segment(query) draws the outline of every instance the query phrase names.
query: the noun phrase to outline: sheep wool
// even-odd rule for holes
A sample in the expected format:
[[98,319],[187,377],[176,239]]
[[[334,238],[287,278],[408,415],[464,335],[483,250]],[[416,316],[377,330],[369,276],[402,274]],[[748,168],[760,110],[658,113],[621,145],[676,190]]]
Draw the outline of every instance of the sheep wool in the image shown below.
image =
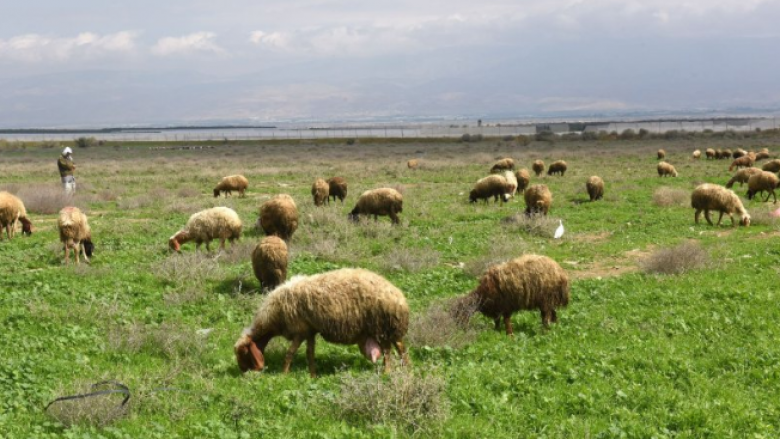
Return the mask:
[[747,182],[748,186],[747,198],[751,201],[755,195],[763,192],[767,192],[767,197],[762,201],[767,202],[770,195],[773,197],[773,203],[777,202],[775,190],[780,184],[780,178],[774,173],[766,171],[762,171],[750,176]]
[[779,159],[775,159],[768,162],[763,165],[761,169],[765,171],[776,173],[780,172],[780,161]]
[[243,225],[237,213],[232,209],[225,207],[213,207],[215,208],[206,209],[191,215],[184,228],[180,230],[169,239],[169,247],[176,252],[180,252],[182,244],[191,241],[195,241],[196,245],[196,251],[200,249],[201,244],[205,243],[207,251],[211,250],[209,247],[211,240],[220,239],[220,249],[224,251],[225,245],[225,241],[228,240],[232,243],[241,237]]
[[731,171],[735,168],[740,169],[738,168],[752,167],[755,161],[755,156],[747,155],[743,155],[739,157],[734,160],[728,170]]
[[705,150],[706,158],[709,159],[715,159],[716,157],[716,151],[714,150],[715,149],[709,148]]
[[747,153],[746,151],[741,148],[739,148],[734,151],[733,150],[732,157],[733,159],[737,159],[746,155]]
[[259,221],[261,227],[267,235],[276,235],[288,242],[298,227],[298,212],[297,207],[292,197],[286,194],[280,194],[275,196],[261,205]]
[[79,254],[83,253],[85,261],[89,264],[89,259],[92,255],[94,249],[91,239],[91,229],[88,223],[87,217],[78,207],[65,207],[59,213],[57,223],[60,240],[63,244],[65,260],[66,265],[70,263],[70,250],[74,249],[74,256],[76,264],[80,264]]
[[600,177],[596,176],[591,176],[586,183],[586,188],[589,195],[590,201],[595,201],[600,199],[603,197],[604,187],[604,182]]
[[719,185],[705,183],[700,185],[695,188],[691,196],[691,205],[695,210],[695,223],[698,224],[701,212],[703,211],[705,218],[710,225],[713,225],[710,215],[710,211],[718,211],[720,215],[718,219],[717,225],[720,225],[724,213],[728,214],[731,218],[732,222],[732,226],[736,225],[734,218],[735,213],[740,214],[740,224],[744,226],[749,226],[750,222],[750,216],[745,209],[740,199],[734,192]]
[[552,203],[552,194],[546,185],[538,184],[529,187],[524,194],[524,199],[526,204],[525,215],[531,215],[536,214],[547,215]]
[[673,165],[666,162],[659,162],[657,166],[657,170],[659,177],[663,177],[667,176],[676,177],[678,176],[677,172]]
[[473,187],[469,194],[469,199],[470,203],[475,203],[479,200],[483,200],[486,204],[490,198],[493,197],[495,202],[501,199],[502,203],[509,200],[510,196],[510,186],[505,177],[495,174],[493,174],[478,180]]
[[530,175],[527,169],[524,168],[517,171],[515,175],[518,184],[516,192],[521,193],[525,191],[529,184],[530,180]]
[[548,171],[548,175],[553,175],[558,174],[563,177],[567,169],[567,165],[565,161],[560,160],[555,162],[554,162],[549,166]]
[[657,152],[657,159],[660,160],[661,160],[665,159],[666,155],[666,151],[663,149],[659,149]]
[[329,185],[329,198],[332,196],[334,203],[337,197],[343,204],[344,199],[346,198],[348,189],[347,182],[343,177],[337,177],[333,177],[327,180],[327,182]]
[[692,156],[693,159],[700,159],[701,155],[701,151],[697,149],[693,151]]
[[33,227],[31,222],[27,217],[26,209],[21,199],[10,193],[5,191],[0,191],[0,240],[3,240],[2,231],[3,227],[9,240],[11,240],[15,235],[17,223],[22,223],[22,235],[31,235],[33,231]]
[[725,187],[730,188],[735,184],[733,183],[739,182],[741,187],[743,183],[746,183],[751,176],[757,173],[761,173],[760,169],[753,167],[749,167],[741,169],[735,173],[733,177],[726,183]]
[[260,241],[252,252],[251,258],[253,270],[256,277],[261,284],[263,291],[267,291],[272,290],[285,281],[287,277],[288,257],[288,251],[286,243],[280,238],[276,236],[267,236]]
[[513,159],[509,158],[503,158],[495,162],[490,171],[492,173],[496,172],[500,172],[509,170],[513,170],[515,165]]
[[242,175],[231,175],[223,178],[214,189],[213,192],[215,198],[220,196],[220,194],[224,192],[226,197],[231,195],[231,191],[236,191],[239,193],[239,197],[245,197],[245,191],[248,187],[248,180]]
[[411,159],[407,161],[407,167],[410,169],[417,169],[419,165],[419,160],[417,159]]
[[328,342],[349,345],[356,344],[363,355],[375,363],[383,353],[385,371],[390,369],[391,349],[395,347],[405,363],[409,362],[403,342],[409,324],[409,308],[404,294],[382,276],[366,270],[346,268],[311,276],[297,276],[273,290],[260,305],[252,325],[236,342],[234,349],[239,368],[243,371],[252,370],[262,370],[265,366],[264,352],[269,340],[280,335],[292,342],[284,360],[283,373],[289,372],[294,355],[301,343],[306,340],[309,371],[313,377],[316,373],[314,361],[315,338],[318,333]]
[[379,216],[389,216],[393,224],[400,224],[400,220],[398,216],[403,210],[403,197],[401,193],[392,188],[381,188],[367,191],[360,196],[355,206],[348,216],[352,221],[358,221],[360,215],[373,216],[376,221]]
[[515,174],[511,171],[505,171],[503,175],[507,182],[510,196],[513,197],[518,187],[518,181]]
[[535,160],[532,165],[532,169],[537,177],[540,177],[543,173],[545,169],[545,165],[543,161],[541,160]]
[[329,204],[330,199],[329,196],[329,185],[324,179],[318,178],[312,185],[311,193],[313,198],[314,204],[317,206],[321,206],[324,204]]
[[494,320],[496,330],[500,329],[501,320],[503,320],[507,336],[513,334],[511,315],[522,310],[540,310],[542,323],[547,328],[551,322],[557,322],[556,308],[566,307],[570,299],[570,288],[568,276],[561,266],[553,260],[545,256],[528,254],[502,264],[496,265],[488,269],[480,280],[479,286],[468,295],[459,299],[455,305],[455,315],[463,322],[468,320],[477,311]]
[[763,150],[757,153],[756,154],[755,159],[756,161],[770,158],[770,155],[768,151],[763,151]]

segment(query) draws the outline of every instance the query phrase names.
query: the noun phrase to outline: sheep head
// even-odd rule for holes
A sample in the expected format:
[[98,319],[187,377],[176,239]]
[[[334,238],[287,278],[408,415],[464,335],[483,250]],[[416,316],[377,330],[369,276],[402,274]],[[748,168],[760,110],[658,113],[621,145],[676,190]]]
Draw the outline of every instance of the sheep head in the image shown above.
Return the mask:
[[254,341],[249,335],[245,334],[240,337],[234,346],[234,350],[239,368],[243,373],[249,370],[260,371],[264,369],[264,357],[260,349]]
[[741,215],[740,225],[747,227],[750,225],[751,219],[750,215],[749,215],[746,213],[745,213]]
[[217,188],[216,187],[213,191],[213,194],[215,198],[218,198],[220,195],[220,190]]
[[355,207],[348,215],[348,219],[355,223],[359,222],[359,212],[357,207]]
[[476,190],[472,190],[469,195],[469,199],[470,203],[476,203],[477,201],[477,195]]
[[25,217],[20,217],[19,219],[22,224],[22,229],[23,235],[31,235],[33,231],[33,226],[30,220]]
[[81,242],[82,246],[83,246],[85,255],[89,258],[91,258],[93,254],[94,249],[94,245],[92,241],[91,242],[91,237],[88,237]]
[[185,243],[190,240],[189,233],[183,230],[178,232],[169,239],[169,249],[180,253],[181,244]]

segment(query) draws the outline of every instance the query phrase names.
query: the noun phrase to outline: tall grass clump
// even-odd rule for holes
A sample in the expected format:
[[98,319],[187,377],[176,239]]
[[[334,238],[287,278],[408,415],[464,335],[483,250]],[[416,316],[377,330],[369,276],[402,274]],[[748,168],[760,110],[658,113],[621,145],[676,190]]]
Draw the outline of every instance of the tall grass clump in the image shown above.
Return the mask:
[[[130,404],[121,404],[127,394],[118,392],[54,402],[45,410],[48,415],[66,427],[79,426],[102,428],[108,426],[126,415]],[[68,395],[76,395],[118,389],[118,387],[109,383],[102,385],[87,385],[82,382],[71,386],[61,386],[57,394]]]
[[414,273],[429,269],[435,267],[439,262],[439,254],[436,250],[428,248],[410,248],[396,247],[382,257],[382,265],[385,271],[404,271]]
[[178,285],[201,284],[205,281],[212,279],[219,278],[221,274],[220,267],[216,259],[197,252],[187,252],[189,253],[172,254],[167,258],[160,262],[152,266],[152,271],[155,276],[162,280]]
[[674,247],[661,249],[656,251],[644,259],[640,261],[640,266],[645,273],[654,274],[681,274],[693,270],[705,267],[709,262],[709,255],[696,241],[686,241]]
[[[407,335],[404,340],[410,345],[417,347],[430,347],[434,348],[447,347],[454,349],[459,349],[472,343],[476,340],[477,332],[468,326],[464,327],[458,324],[459,310],[455,309],[457,301],[451,300],[442,300],[432,303],[424,312],[412,314]],[[463,310],[463,314],[471,314],[477,309],[475,302],[472,310]]]
[[690,192],[679,188],[664,187],[660,187],[653,192],[653,203],[660,207],[690,207],[690,201],[691,197]]
[[84,210],[86,206],[82,198],[78,193],[78,187],[76,196],[67,195],[59,184],[45,185],[47,184],[34,184],[28,186],[20,187],[16,195],[23,201],[28,212],[39,214],[51,214],[58,213],[63,207],[70,206],[75,206]]
[[555,231],[559,225],[559,220],[560,219],[538,214],[526,215],[522,213],[517,213],[502,220],[502,224],[512,230],[521,231],[527,233],[528,235],[546,238],[553,238]]

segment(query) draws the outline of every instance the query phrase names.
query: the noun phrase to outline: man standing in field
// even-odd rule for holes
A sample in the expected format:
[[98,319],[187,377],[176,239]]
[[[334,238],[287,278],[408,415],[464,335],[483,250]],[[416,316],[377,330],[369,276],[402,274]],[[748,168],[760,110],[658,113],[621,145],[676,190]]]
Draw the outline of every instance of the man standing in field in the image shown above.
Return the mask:
[[68,195],[73,195],[75,192],[76,186],[74,174],[75,166],[72,159],[72,151],[70,147],[65,147],[62,152],[62,156],[58,159],[58,166],[64,191]]

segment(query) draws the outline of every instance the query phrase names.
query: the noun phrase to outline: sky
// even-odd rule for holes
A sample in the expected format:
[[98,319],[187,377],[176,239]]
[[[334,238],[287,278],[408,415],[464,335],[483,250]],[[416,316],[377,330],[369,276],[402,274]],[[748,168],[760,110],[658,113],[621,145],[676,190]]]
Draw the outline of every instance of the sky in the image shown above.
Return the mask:
[[382,0],[360,1],[319,0],[251,1],[156,0],[0,0],[0,127],[86,127],[221,123],[267,123],[291,121],[352,121],[466,117],[504,119],[566,115],[630,114],[661,111],[728,111],[746,107],[776,112],[780,105],[780,0],[513,0]]

